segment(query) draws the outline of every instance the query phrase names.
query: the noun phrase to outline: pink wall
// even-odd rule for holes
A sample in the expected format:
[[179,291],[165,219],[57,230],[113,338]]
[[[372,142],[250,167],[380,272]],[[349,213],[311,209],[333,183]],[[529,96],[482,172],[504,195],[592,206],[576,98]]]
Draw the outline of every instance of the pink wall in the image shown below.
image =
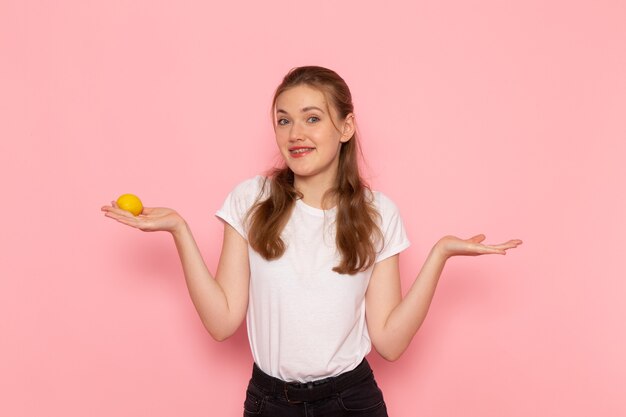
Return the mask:
[[408,288],[433,242],[446,233],[467,237],[483,231],[491,243],[519,237],[526,243],[504,257],[453,259],[447,267],[427,321],[405,355],[395,364],[370,356],[394,417],[626,416],[626,303],[626,268],[624,263],[626,151],[626,5],[619,1],[390,1],[368,5],[365,1],[264,2],[52,1],[0,1],[0,172],[2,180],[2,219],[0,299],[0,416],[239,416],[251,363],[245,331],[220,345],[205,332],[189,300],[171,237],[128,229],[105,218],[98,208],[125,191],[139,194],[147,205],[174,206],[188,219],[213,271],[219,254],[222,224],[212,216],[234,184],[269,167],[276,157],[268,115],[271,92],[288,68],[305,64],[327,65],[342,74],[353,90],[372,185],[392,196],[402,211],[413,245],[401,258],[404,286]]

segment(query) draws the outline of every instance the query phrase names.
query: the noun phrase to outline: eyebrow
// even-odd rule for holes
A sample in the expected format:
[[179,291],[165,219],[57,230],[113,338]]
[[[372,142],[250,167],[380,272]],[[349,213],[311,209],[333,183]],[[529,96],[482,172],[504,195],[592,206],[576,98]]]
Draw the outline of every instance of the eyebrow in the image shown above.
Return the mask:
[[[321,112],[322,113],[324,113],[324,111],[318,107],[314,106],[308,106],[301,109],[301,111],[302,113],[307,112],[313,110],[317,110]],[[276,112],[277,113],[282,113],[287,114],[289,113],[285,110],[281,109],[277,109]]]

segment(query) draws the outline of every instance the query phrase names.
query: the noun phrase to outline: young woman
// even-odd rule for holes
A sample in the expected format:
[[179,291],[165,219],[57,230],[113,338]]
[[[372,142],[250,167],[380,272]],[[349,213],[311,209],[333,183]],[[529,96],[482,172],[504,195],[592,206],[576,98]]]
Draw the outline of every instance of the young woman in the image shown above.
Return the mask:
[[386,360],[395,361],[406,349],[425,317],[446,260],[457,255],[502,254],[522,243],[517,239],[495,245],[483,244],[483,234],[465,240],[446,235],[435,244],[409,292],[401,298],[398,253],[410,246],[396,205],[381,193],[371,191],[359,176],[357,156],[359,152],[351,94],[344,80],[331,70],[310,66],[292,69],[276,90],[272,106],[276,141],[285,164],[266,177],[258,176],[243,182],[232,191],[217,214],[224,222],[223,246],[215,278],[208,270],[187,224],[176,211],[165,208],[147,208],[137,217],[113,205],[101,208],[107,216],[127,225],[146,231],[163,230],[172,234],[181,260],[190,295],[203,323],[213,338],[220,341],[232,335],[246,317],[254,365],[244,404],[244,416],[387,416],[386,407],[365,357],[373,346]]

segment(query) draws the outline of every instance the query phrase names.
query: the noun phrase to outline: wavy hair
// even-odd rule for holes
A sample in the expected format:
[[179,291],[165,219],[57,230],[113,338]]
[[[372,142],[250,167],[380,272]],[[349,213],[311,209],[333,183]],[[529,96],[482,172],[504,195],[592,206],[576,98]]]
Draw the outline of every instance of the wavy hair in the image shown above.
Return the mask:
[[[379,214],[373,203],[373,194],[359,173],[358,160],[360,149],[356,132],[349,140],[341,144],[338,170],[334,186],[324,194],[323,201],[332,200],[336,205],[336,245],[341,257],[339,264],[332,269],[337,273],[352,275],[370,268],[375,262],[377,242],[381,241],[382,234],[378,225]],[[283,255],[286,249],[286,243],[281,239],[281,234],[290,217],[296,200],[302,198],[302,194],[294,187],[294,172],[284,165],[271,171],[266,182],[270,181],[269,195],[266,199],[257,201],[248,212],[249,227],[248,240],[252,248],[267,260],[277,259]],[[274,95],[272,105],[272,119],[277,98],[286,90],[300,85],[304,85],[320,90],[337,112],[342,121],[353,111],[352,95],[345,81],[334,71],[319,66],[305,66],[292,69],[277,88]]]

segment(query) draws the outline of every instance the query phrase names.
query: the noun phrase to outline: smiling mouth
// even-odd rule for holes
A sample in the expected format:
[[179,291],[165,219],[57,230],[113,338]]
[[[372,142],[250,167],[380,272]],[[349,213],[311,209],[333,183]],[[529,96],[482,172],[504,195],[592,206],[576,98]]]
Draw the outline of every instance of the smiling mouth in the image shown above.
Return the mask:
[[313,151],[316,148],[302,147],[297,147],[299,148],[295,148],[289,149],[289,153],[294,156],[303,156]]

